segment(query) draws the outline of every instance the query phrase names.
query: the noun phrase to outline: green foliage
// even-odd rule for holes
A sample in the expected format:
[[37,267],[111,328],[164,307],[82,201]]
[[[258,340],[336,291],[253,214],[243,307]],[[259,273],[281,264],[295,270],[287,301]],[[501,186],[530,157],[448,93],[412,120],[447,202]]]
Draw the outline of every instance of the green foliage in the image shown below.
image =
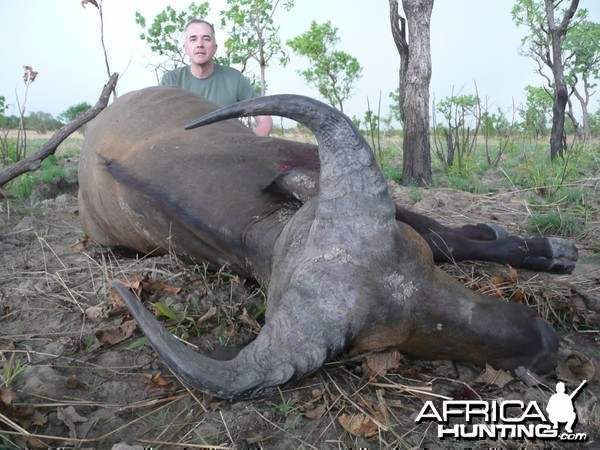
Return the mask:
[[552,111],[553,100],[552,93],[544,88],[529,85],[525,87],[526,99],[525,108],[520,110],[519,113],[523,121],[524,131],[536,138],[547,135],[548,130],[547,126],[548,120]]
[[30,113],[28,117],[25,120],[25,125],[26,129],[33,130],[41,134],[49,132],[58,130],[62,125],[60,121],[56,119],[49,113],[39,111]]
[[461,172],[467,159],[473,157],[477,137],[481,124],[481,107],[479,97],[474,95],[464,94],[463,95],[446,97],[437,104],[436,109],[443,116],[445,123],[436,126],[434,132],[434,152],[440,161],[444,163],[447,168],[451,168],[456,165],[455,171]]
[[[225,43],[227,57],[232,64],[240,64],[245,70],[248,60],[255,60],[258,64],[261,72],[260,81],[261,79],[260,93],[264,96],[266,89],[264,71],[270,61],[274,58],[279,58],[279,63],[285,67],[289,59],[285,53],[279,35],[279,28],[274,25],[273,17],[280,0],[227,0],[228,9],[221,12],[221,25],[229,31],[230,37]],[[288,11],[293,7],[293,0],[287,0],[284,4],[284,8]]]
[[403,174],[402,170],[401,170],[397,167],[387,164],[386,164],[382,167],[382,171],[384,176],[387,180],[393,181],[397,183],[401,183],[402,182]]
[[175,334],[180,338],[185,340],[190,337],[190,332],[193,332],[197,337],[200,333],[195,320],[192,316],[188,314],[187,309],[183,311],[177,311],[159,302],[154,304],[156,311],[155,317],[165,319],[167,322],[167,329],[171,332]]
[[0,129],[8,130],[13,129],[17,129],[19,126],[20,120],[17,116],[13,115],[8,116],[0,115]]
[[75,175],[67,171],[64,166],[60,164],[59,159],[56,155],[52,155],[42,161],[40,168],[36,171],[26,173],[13,180],[7,185],[7,189],[11,192],[18,198],[23,200],[31,196],[33,189],[36,184],[52,182],[58,180],[67,181]]
[[438,183],[453,189],[479,194],[489,192],[495,188],[495,186],[487,185],[483,184],[480,180],[481,176],[487,168],[484,162],[478,162],[474,156],[470,155],[463,158],[460,165],[457,159],[452,166],[446,169],[444,174],[440,175],[438,179]]
[[[511,13],[513,21],[516,25],[528,28],[530,33],[522,39],[522,45],[529,45],[533,48],[537,48],[545,46],[547,41],[547,30],[548,28],[544,0],[515,0]],[[587,15],[587,10],[580,9],[575,13],[574,24],[584,20]],[[560,16],[564,16],[565,8],[559,9],[555,13],[555,17]],[[555,2],[558,8],[561,2]]]
[[577,84],[578,78],[581,78],[589,90],[595,88],[600,77],[600,24],[586,20],[584,20],[569,29],[564,40],[564,48],[567,54],[572,55],[565,60],[567,82],[571,85]]
[[591,114],[589,118],[590,122],[590,128],[592,136],[599,137],[600,137],[600,110],[599,110],[592,114]]
[[12,353],[10,358],[7,360],[3,358],[0,360],[2,363],[2,374],[1,378],[0,387],[5,387],[9,388],[16,383],[18,377],[21,376],[26,369],[28,365],[27,363],[23,364],[19,359],[15,358],[15,353]]
[[477,96],[470,94],[462,94],[464,95],[447,97],[441,100],[437,105],[437,109],[444,117],[447,121],[451,121],[454,119],[455,113],[458,109],[460,113],[458,117],[459,122],[457,124],[461,126],[466,123],[469,116],[475,116],[475,110],[479,104],[479,100]]
[[68,123],[74,120],[82,114],[86,112],[93,106],[86,102],[82,102],[77,104],[70,107],[59,115],[58,118],[62,123]]
[[6,165],[14,163],[16,160],[16,142],[12,139],[10,139],[3,137],[0,140],[0,155],[2,164]]
[[576,178],[578,171],[578,167],[572,162],[580,159],[569,153],[568,159],[556,161],[540,158],[538,154],[532,153],[524,156],[522,163],[517,166],[515,170],[515,183],[523,188],[532,190],[542,197],[554,196],[562,186]]
[[389,98],[393,101],[390,107],[390,113],[392,118],[396,120],[402,124],[402,120],[400,108],[400,88],[399,88],[389,94]]
[[208,2],[204,2],[199,5],[193,2],[188,7],[187,11],[177,11],[169,5],[155,17],[149,27],[146,19],[141,13],[136,12],[135,17],[136,23],[141,27],[142,31],[139,38],[148,44],[152,52],[165,58],[157,67],[160,71],[165,72],[186,64],[186,56],[183,50],[183,44],[182,33],[185,26],[190,20],[206,17],[210,10],[210,6]]
[[299,72],[311,86],[316,87],[321,95],[332,105],[343,111],[343,103],[350,97],[350,93],[354,83],[362,76],[362,67],[356,58],[343,51],[335,50],[335,46],[339,41],[337,34],[338,29],[332,26],[330,20],[321,25],[313,21],[308,31],[286,42],[294,52],[309,59],[310,68]]
[[529,233],[548,236],[548,235],[566,237],[579,237],[585,228],[586,223],[587,211],[583,208],[572,208],[562,211],[559,209],[553,209],[545,208],[545,211],[534,211],[527,221],[526,228]]

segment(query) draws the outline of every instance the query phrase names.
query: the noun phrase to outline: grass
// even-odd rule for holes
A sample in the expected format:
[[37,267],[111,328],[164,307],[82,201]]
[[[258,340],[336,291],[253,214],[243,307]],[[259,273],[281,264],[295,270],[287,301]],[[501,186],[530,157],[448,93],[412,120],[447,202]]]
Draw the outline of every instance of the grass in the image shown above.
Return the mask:
[[76,179],[77,173],[77,168],[73,166],[65,167],[62,163],[62,159],[53,155],[43,160],[40,167],[37,171],[26,173],[7,184],[7,189],[19,199],[24,200],[30,197],[37,186],[52,183],[58,184],[62,183],[67,184]]
[[[57,185],[71,183],[75,181],[77,177],[77,165],[69,163],[73,158],[78,157],[83,140],[83,136],[76,134],[71,136],[61,143],[54,155],[52,155],[45,159],[38,170],[34,172],[28,172],[11,181],[6,185],[6,189],[19,199],[24,200],[30,197],[37,187],[46,184],[53,183]],[[27,142],[27,157],[36,153],[48,139],[49,135],[42,137],[30,137]],[[9,142],[14,141],[9,138]]]
[[[592,212],[600,206],[600,145],[598,141],[586,146],[578,145],[572,147],[565,158],[551,161],[546,143],[542,140],[522,139],[519,143],[508,147],[497,167],[490,167],[483,144],[478,145],[472,157],[466,159],[448,169],[438,160],[434,158],[432,162],[433,188],[448,188],[478,194],[487,194],[499,191],[519,191],[524,193],[531,212],[525,220],[525,229],[530,233],[568,237],[579,236],[588,232]],[[380,164],[387,179],[399,182],[402,178],[402,146],[398,138],[391,140],[384,140],[380,153],[383,157]],[[411,197],[418,201],[420,196],[411,191]],[[489,146],[495,145],[493,140]]]
[[0,382],[0,387],[4,387],[9,388],[16,384],[19,378],[23,373],[27,367],[27,363],[22,363],[20,359],[15,358],[15,353],[11,353],[10,358],[1,360],[2,364],[2,374]]

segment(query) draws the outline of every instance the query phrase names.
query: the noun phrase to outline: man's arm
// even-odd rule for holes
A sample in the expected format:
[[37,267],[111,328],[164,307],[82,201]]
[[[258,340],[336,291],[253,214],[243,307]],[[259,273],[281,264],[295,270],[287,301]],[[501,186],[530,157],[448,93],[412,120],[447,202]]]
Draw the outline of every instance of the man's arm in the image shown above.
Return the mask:
[[256,126],[254,132],[258,136],[269,136],[272,130],[273,125],[273,121],[271,116],[256,116],[255,118],[256,122]]

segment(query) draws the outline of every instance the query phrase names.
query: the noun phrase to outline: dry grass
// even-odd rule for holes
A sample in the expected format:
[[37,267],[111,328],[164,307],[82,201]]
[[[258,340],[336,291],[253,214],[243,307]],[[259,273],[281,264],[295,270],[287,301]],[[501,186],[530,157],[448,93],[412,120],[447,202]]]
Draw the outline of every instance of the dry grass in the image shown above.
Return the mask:
[[[52,200],[30,215],[5,201],[0,210],[0,224],[3,234],[0,263],[1,323],[0,352],[3,365],[13,356],[27,369],[7,388],[18,396],[0,408],[0,429],[7,447],[70,445],[86,448],[109,448],[120,441],[159,448],[361,448],[435,448],[483,446],[534,448],[561,448],[557,442],[501,441],[462,442],[440,441],[436,436],[436,425],[429,422],[418,424],[413,420],[426,400],[511,398],[546,402],[551,394],[556,373],[529,386],[517,377],[503,387],[479,377],[483,370],[469,365],[411,360],[401,357],[387,370],[372,374],[363,355],[351,358],[346,355],[328,363],[316,373],[285,387],[269,398],[231,404],[188,389],[162,364],[137,331],[115,343],[100,342],[101,332],[115,332],[128,319],[125,309],[113,303],[108,287],[110,279],[137,276],[146,280],[140,291],[148,306],[157,301],[195,323],[201,334],[188,327],[190,343],[206,353],[225,346],[242,346],[257,334],[257,324],[248,318],[260,314],[265,290],[226,271],[182,262],[177,255],[151,257],[117,254],[89,243],[82,251],[71,246],[82,240],[76,217],[71,214],[72,202],[65,207]],[[492,264],[468,263],[443,267],[466,285],[498,297],[499,301],[521,301],[535,308],[556,325],[562,335],[561,363],[578,351],[593,360],[598,358],[598,325],[589,325],[573,305],[574,291],[597,296],[599,275],[586,273],[560,277],[521,271],[512,281],[508,269]],[[445,221],[470,222],[485,215],[486,207],[504,207],[503,223],[518,228],[523,206],[509,196],[500,200],[466,195],[458,199],[453,192],[440,191],[429,197]],[[600,420],[597,408],[598,386],[594,381],[577,403],[580,430],[596,439]],[[90,319],[89,310],[99,306],[106,315]],[[462,213],[444,216],[446,207]],[[497,277],[509,277],[502,285]]]

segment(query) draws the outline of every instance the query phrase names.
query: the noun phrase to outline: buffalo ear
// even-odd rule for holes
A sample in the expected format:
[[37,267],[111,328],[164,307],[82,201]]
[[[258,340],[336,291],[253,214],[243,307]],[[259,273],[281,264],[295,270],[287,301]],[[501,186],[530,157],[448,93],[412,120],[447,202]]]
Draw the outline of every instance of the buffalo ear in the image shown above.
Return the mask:
[[318,195],[319,189],[319,173],[317,170],[305,169],[292,169],[280,174],[272,180],[269,184],[262,188],[263,192],[282,196],[288,199],[294,199],[304,203],[310,198]]

